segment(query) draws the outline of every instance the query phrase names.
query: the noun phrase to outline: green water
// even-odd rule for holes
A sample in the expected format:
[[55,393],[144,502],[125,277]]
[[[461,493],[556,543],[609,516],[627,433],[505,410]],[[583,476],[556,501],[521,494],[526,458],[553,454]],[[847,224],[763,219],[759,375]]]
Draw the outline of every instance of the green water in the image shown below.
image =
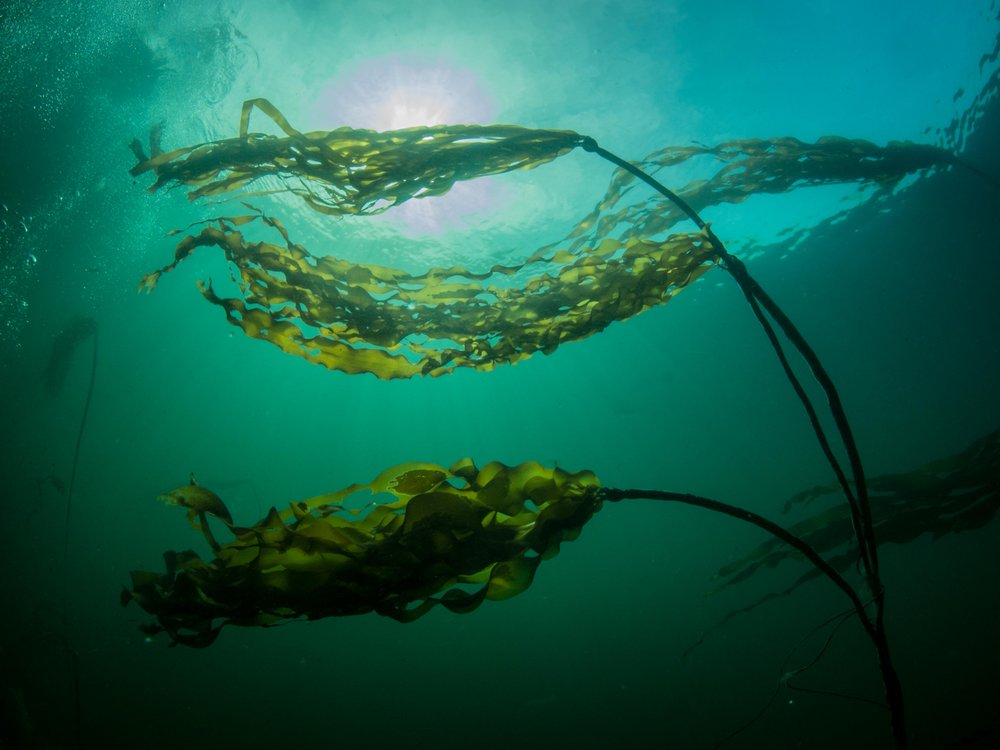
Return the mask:
[[[2,716],[11,747],[215,747],[500,748],[711,747],[768,704],[791,646],[849,603],[821,580],[731,621],[683,659],[684,651],[726,614],[794,581],[804,566],[791,563],[713,596],[713,572],[763,540],[758,530],[700,510],[636,501],[605,507],[559,555],[542,564],[528,592],[461,617],[440,609],[409,625],[371,615],[260,629],[227,628],[209,650],[175,648],[138,630],[149,616],[117,601],[131,569],[161,570],[164,549],[209,551],[181,513],[154,500],[192,475],[224,497],[238,522],[252,523],[271,507],[364,481],[400,461],[527,461],[595,471],[605,485],[691,492],[738,504],[777,519],[789,494],[832,479],[802,411],[737,286],[717,269],[669,302],[585,340],[494,372],[389,382],[323,370],[243,335],[196,292],[196,279],[227,279],[224,261],[210,253],[188,260],[148,297],[134,294],[140,277],[172,259],[167,231],[226,210],[188,202],[180,190],[147,194],[148,180],[131,178],[128,142],[162,121],[166,148],[234,135],[243,99],[266,95],[301,129],[382,126],[384,114],[576,129],[630,160],[666,145],[750,137],[843,135],[874,140],[910,139],[947,146],[988,174],[1000,174],[996,85],[997,10],[989,3],[885,5],[769,2],[754,10],[731,3],[395,3],[120,3],[71,3],[7,3],[1,11],[0,268],[3,523]],[[772,248],[748,260],[751,271],[808,337],[839,387],[869,474],[903,471],[958,449],[1000,424],[997,189],[965,169],[922,176],[881,205],[865,204],[786,254],[773,247],[778,229],[812,225],[846,206],[843,193],[796,194],[719,209],[705,217],[737,250],[750,239]],[[998,526],[882,548],[888,628],[905,694],[913,748],[994,747],[997,740]],[[577,152],[548,167],[498,178],[436,213],[332,222],[283,206],[302,238],[351,259],[419,268],[442,262],[487,265],[516,258],[560,237],[599,200],[612,172],[595,157]],[[888,716],[870,704],[783,689],[760,720],[724,748],[889,748]],[[802,682],[812,688],[880,699],[874,652],[856,623],[848,623]],[[49,396],[42,378],[57,332],[76,314],[97,320],[98,359],[73,492],[66,557],[66,494],[91,374],[91,337],[73,352],[62,389]],[[808,663],[823,646],[823,635],[806,640],[786,669]],[[78,660],[80,721],[77,730],[71,652]],[[669,185],[690,177],[660,173]]]

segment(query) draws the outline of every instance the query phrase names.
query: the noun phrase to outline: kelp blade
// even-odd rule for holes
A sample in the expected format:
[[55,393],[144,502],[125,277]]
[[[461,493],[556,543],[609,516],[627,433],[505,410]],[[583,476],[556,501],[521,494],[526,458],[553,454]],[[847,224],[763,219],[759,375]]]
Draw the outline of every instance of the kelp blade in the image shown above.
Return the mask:
[[[530,129],[513,125],[453,125],[411,128],[382,132],[344,127],[329,131],[299,133],[267,99],[253,99],[244,103],[239,136],[161,153],[151,133],[151,156],[147,158],[135,142],[132,147],[140,161],[130,172],[137,175],[152,171],[156,178],[151,190],[175,183],[189,186],[189,199],[222,196],[240,191],[262,178],[274,177],[281,180],[280,187],[266,188],[254,194],[286,192],[296,195],[314,210],[331,215],[376,214],[414,198],[442,195],[459,181],[539,166],[569,152],[581,142],[582,136],[572,131]],[[249,115],[254,108],[262,110],[286,133],[284,137],[248,132]]]
[[[221,217],[195,235],[186,236],[177,246],[173,263],[145,277],[140,287],[150,291],[162,276],[200,247],[219,247],[234,270],[241,297],[220,297],[210,283],[199,284],[204,297],[225,310],[227,320],[251,337],[264,340],[310,362],[348,373],[371,373],[382,379],[448,374],[460,366],[483,370],[520,361],[539,351],[549,354],[565,342],[580,340],[663,302],[713,266],[714,251],[701,233],[675,234],[660,242],[609,239],[576,255],[558,251],[534,256],[516,266],[495,266],[481,274],[462,267],[432,268],[418,275],[391,268],[343,261],[332,255],[317,256],[292,241],[280,222],[259,212],[239,217]],[[247,239],[245,225],[258,221],[281,233],[282,244]],[[511,276],[530,274],[515,287],[503,282]]]
[[[287,511],[272,511],[253,527],[231,527],[235,538],[219,547],[213,560],[205,561],[192,551],[166,553],[167,572],[132,571],[130,588],[123,593],[123,604],[133,599],[158,621],[143,628],[148,633],[167,631],[173,642],[198,647],[212,644],[223,625],[270,626],[300,618],[314,619],[374,612],[404,622],[412,621],[439,604],[458,614],[474,611],[484,600],[504,600],[527,589],[540,562],[556,554],[562,542],[574,539],[599,506],[597,477],[589,471],[572,473],[531,462],[511,467],[493,461],[479,469],[468,458],[447,469],[433,464],[409,463],[388,469],[371,482],[291,504]],[[352,511],[344,506],[357,493],[388,494],[392,500]]]
[[[462,267],[432,268],[421,274],[342,260],[329,247],[313,252],[294,242],[279,220],[253,208],[252,215],[218,217],[176,245],[173,262],[143,278],[139,289],[153,290],[159,279],[199,247],[219,246],[231,265],[241,297],[221,297],[209,282],[200,285],[203,294],[245,333],[313,363],[348,373],[371,373],[382,379],[447,374],[462,366],[487,371],[584,338],[666,301],[713,266],[718,254],[704,234],[673,232],[685,214],[660,195],[624,205],[635,177],[619,169],[602,201],[560,241],[531,252],[524,262],[477,271]],[[587,139],[572,131],[535,130],[513,126],[438,126],[381,133],[347,128],[302,134],[266,99],[245,102],[238,137],[161,153],[155,130],[149,158],[134,144],[139,161],[132,174],[155,173],[153,189],[172,184],[187,185],[190,198],[232,195],[261,178],[275,178],[279,185],[255,193],[293,192],[319,212],[341,215],[378,213],[413,198],[441,195],[457,181],[542,165],[582,144]],[[720,203],[739,203],[755,193],[781,193],[806,185],[856,183],[888,189],[908,173],[950,161],[949,154],[933,147],[901,142],[880,147],[866,141],[824,136],[812,145],[792,138],[738,140],[714,146],[666,147],[639,164],[651,172],[699,158],[712,160],[716,168],[708,178],[694,180],[676,192],[698,211]],[[249,132],[249,116],[258,107],[283,130],[284,138]],[[282,244],[247,237],[244,226],[258,220],[281,234]]]

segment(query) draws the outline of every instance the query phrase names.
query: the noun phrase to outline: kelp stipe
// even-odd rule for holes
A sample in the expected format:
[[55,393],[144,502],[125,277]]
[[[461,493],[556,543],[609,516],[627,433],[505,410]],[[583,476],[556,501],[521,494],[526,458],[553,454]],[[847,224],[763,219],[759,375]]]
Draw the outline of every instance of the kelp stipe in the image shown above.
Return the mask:
[[[91,404],[96,377],[98,353],[98,323],[92,318],[84,316],[76,316],[63,326],[53,342],[43,373],[43,381],[47,394],[51,397],[56,395],[61,389],[77,348],[89,338],[92,343],[88,383],[75,443],[69,483],[65,493],[66,503],[64,562],[68,559],[69,534],[72,502],[79,463],[79,456]],[[66,596],[66,585],[64,580],[64,601]]]
[[[789,534],[781,527],[746,511],[740,511],[744,519],[768,531],[804,554],[817,569],[833,581],[849,597],[863,627],[876,649],[896,746],[902,750],[907,747],[904,703],[901,684],[893,663],[884,624],[885,590],[879,572],[877,542],[873,528],[867,485],[859,452],[838,392],[833,382],[814,351],[788,317],[753,278],[742,261],[729,253],[709,225],[681,198],[641,170],[598,146],[591,138],[583,146],[638,177],[676,204],[708,237],[718,256],[721,264],[737,282],[771,343],[787,377],[808,415],[814,432],[848,502],[854,534],[858,544],[861,568],[875,608],[874,616],[870,616],[858,593],[836,570],[808,545]],[[829,408],[848,458],[853,482],[849,481],[833,451],[810,398],[791,366],[770,320],[775,321],[806,363],[827,397]],[[627,496],[693,502],[693,497],[637,490]],[[728,510],[695,502],[704,507],[740,517]]]
[[94,319],[84,316],[76,316],[64,326],[54,340],[43,374],[43,382],[50,398],[58,393],[62,386],[77,348],[87,339],[91,338],[91,355],[87,390],[75,441],[70,477],[66,493],[62,574],[63,634],[70,657],[74,683],[75,719],[77,747],[83,747],[79,679],[79,666],[77,654],[73,648],[70,630],[69,599],[69,558],[71,533],[72,505],[79,463],[79,458],[95,385],[98,355],[98,326]]

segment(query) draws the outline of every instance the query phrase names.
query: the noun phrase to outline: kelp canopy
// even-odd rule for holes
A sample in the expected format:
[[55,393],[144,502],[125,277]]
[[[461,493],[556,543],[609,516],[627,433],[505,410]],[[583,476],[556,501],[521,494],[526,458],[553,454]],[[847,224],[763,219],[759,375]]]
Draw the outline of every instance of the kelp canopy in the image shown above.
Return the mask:
[[[219,247],[232,267],[241,297],[220,298],[210,282],[198,285],[206,299],[224,309],[228,321],[248,334],[316,364],[350,373],[370,372],[383,379],[446,374],[461,366],[485,371],[584,338],[666,301],[713,266],[720,255],[704,232],[673,232],[685,215],[659,196],[621,206],[635,177],[619,169],[602,201],[560,241],[528,253],[522,263],[477,271],[458,266],[411,274],[395,268],[343,261],[327,247],[315,254],[296,242],[278,219],[245,203],[251,213],[210,219],[176,245],[173,262],[143,278],[139,288],[150,292],[162,276],[200,247]],[[156,128],[151,135],[149,157],[135,141],[132,148],[139,160],[132,174],[154,173],[152,190],[171,185],[186,185],[190,198],[291,193],[319,212],[340,217],[381,213],[408,200],[444,194],[458,181],[543,165],[578,147],[595,150],[594,140],[574,132],[503,126],[452,126],[420,127],[382,133],[353,129],[300,133],[265,99],[245,102],[238,136],[162,153]],[[880,147],[865,141],[827,136],[810,145],[792,138],[732,141],[713,147],[669,147],[653,154],[640,164],[651,171],[703,157],[715,160],[715,172],[676,191],[697,210],[724,202],[737,203],[758,192],[782,193],[800,186],[845,183],[890,186],[908,173],[949,161],[949,154],[933,147],[899,142]],[[258,107],[286,133],[281,137],[249,132],[249,116]],[[280,243],[249,238],[244,232],[256,223],[280,234]]]
[[[330,215],[377,214],[413,198],[445,194],[458,181],[539,166],[579,146],[583,136],[571,131],[535,130],[509,125],[463,125],[414,128],[385,132],[340,127],[332,131],[302,133],[294,129],[276,107],[263,98],[244,102],[238,137],[182,148],[166,153],[160,152],[158,129],[151,134],[151,156],[147,159],[136,141],[131,146],[140,162],[130,171],[133,176],[152,170],[157,177],[151,191],[172,183],[188,185],[190,199],[228,194],[264,177],[275,176],[283,180],[282,186],[253,194],[291,192],[316,210]],[[258,107],[286,133],[286,138],[248,132],[250,113]]]
[[[177,489],[161,497],[170,504],[185,507],[215,552],[215,559],[205,562],[194,551],[165,552],[166,574],[132,571],[132,588],[123,592],[123,605],[133,599],[159,622],[143,628],[149,634],[166,631],[174,642],[197,647],[211,645],[224,625],[273,626],[298,618],[314,619],[373,612],[405,622],[414,620],[439,604],[458,614],[474,611],[484,600],[504,600],[529,588],[539,562],[557,555],[561,542],[576,539],[584,523],[599,509],[598,480],[590,471],[572,473],[531,462],[509,467],[493,461],[479,469],[467,458],[447,469],[430,463],[408,463],[385,470],[374,481],[292,504],[281,513],[272,508],[266,517],[251,527],[234,527],[222,501],[212,491],[192,485]],[[236,538],[220,545],[208,528],[208,515],[220,519]],[[347,507],[360,494],[371,493],[373,501],[361,509]],[[383,493],[391,497],[389,502],[377,502]]]

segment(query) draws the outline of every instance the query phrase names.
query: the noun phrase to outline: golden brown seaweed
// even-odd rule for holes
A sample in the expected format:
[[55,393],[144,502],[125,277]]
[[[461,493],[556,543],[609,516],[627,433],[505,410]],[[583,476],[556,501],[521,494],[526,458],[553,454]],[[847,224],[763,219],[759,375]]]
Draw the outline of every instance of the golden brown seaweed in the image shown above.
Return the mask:
[[[144,629],[150,633],[166,631],[176,644],[209,646],[224,625],[271,626],[299,618],[309,619],[374,612],[408,623],[439,604],[456,613],[472,612],[485,600],[504,600],[528,589],[540,561],[556,555],[562,542],[576,539],[584,523],[599,509],[597,478],[589,471],[572,473],[531,462],[509,467],[493,461],[479,469],[467,458],[448,469],[432,464],[408,463],[383,471],[374,481],[295,503],[280,513],[273,507],[265,518],[248,528],[230,527],[236,538],[223,545],[215,543],[203,514],[203,528],[216,556],[207,562],[192,551],[165,553],[166,574],[132,571],[132,588],[123,592],[123,604],[133,599],[159,622]],[[357,494],[371,493],[372,502],[357,510],[346,508]]]
[[[524,262],[478,272],[462,267],[432,268],[419,275],[388,267],[345,262],[325,248],[315,254],[293,241],[279,220],[252,207],[252,215],[217,217],[176,245],[173,263],[145,276],[138,288],[151,292],[160,278],[200,247],[218,246],[232,265],[242,298],[220,298],[210,282],[199,284],[205,298],[224,309],[229,322],[247,333],[311,362],[349,373],[370,372],[383,379],[446,374],[461,366],[489,370],[586,337],[665,301],[713,266],[720,253],[703,232],[670,233],[685,214],[659,194],[621,207],[635,177],[618,169],[603,200],[560,241],[531,253]],[[515,126],[455,126],[421,127],[382,133],[347,128],[301,134],[265,99],[245,102],[238,137],[161,153],[152,139],[149,159],[133,144],[139,162],[132,174],[155,173],[154,190],[171,183],[189,186],[189,198],[237,194],[253,182],[270,178],[254,195],[291,191],[319,212],[341,215],[378,213],[410,199],[441,195],[458,181],[541,165],[579,146],[593,151],[594,141],[571,131],[532,130]],[[948,161],[947,153],[932,147],[898,142],[881,148],[866,141],[825,136],[812,145],[791,138],[734,140],[714,147],[670,147],[654,153],[640,164],[651,172],[703,157],[711,162],[708,178],[694,180],[676,193],[697,211],[723,202],[737,203],[756,193],[782,193],[800,186],[851,182],[890,186],[908,173]],[[247,132],[252,109],[259,108],[284,130],[285,138]],[[245,225],[258,221],[280,233],[283,245],[245,236]]]
[[[200,246],[218,246],[237,273],[242,298],[222,298],[209,282],[198,285],[207,299],[225,310],[228,321],[252,337],[265,340],[308,361],[349,373],[370,372],[383,379],[445,374],[461,366],[489,371],[499,364],[515,363],[539,351],[550,353],[563,342],[579,340],[664,301],[712,267],[713,251],[706,237],[699,233],[673,235],[663,242],[605,240],[579,257],[558,251],[515,266],[496,266],[481,275],[460,267],[434,268],[418,276],[382,266],[349,263],[332,256],[316,257],[292,240],[277,220],[260,213],[216,219],[198,234],[186,236],[177,247],[173,263],[145,277],[140,287],[151,290],[163,273],[168,272]],[[247,240],[243,226],[258,220],[280,232],[284,244]],[[504,286],[500,280],[524,271],[534,265],[539,269],[520,286]]]
[[[445,194],[457,181],[539,166],[575,148],[583,137],[572,131],[541,130],[509,125],[450,125],[381,132],[343,127],[334,130],[302,133],[294,129],[277,109],[264,98],[244,102],[239,136],[157,154],[158,132],[154,143],[151,133],[151,157],[147,159],[135,142],[132,147],[140,162],[130,171],[133,177],[152,170],[156,177],[151,192],[171,183],[189,185],[190,200],[239,191],[251,183],[271,176],[281,179],[278,187],[258,189],[253,195],[287,192],[298,196],[313,209],[330,215],[377,214],[413,198]],[[250,114],[256,106],[286,132],[286,138],[248,132]]]

